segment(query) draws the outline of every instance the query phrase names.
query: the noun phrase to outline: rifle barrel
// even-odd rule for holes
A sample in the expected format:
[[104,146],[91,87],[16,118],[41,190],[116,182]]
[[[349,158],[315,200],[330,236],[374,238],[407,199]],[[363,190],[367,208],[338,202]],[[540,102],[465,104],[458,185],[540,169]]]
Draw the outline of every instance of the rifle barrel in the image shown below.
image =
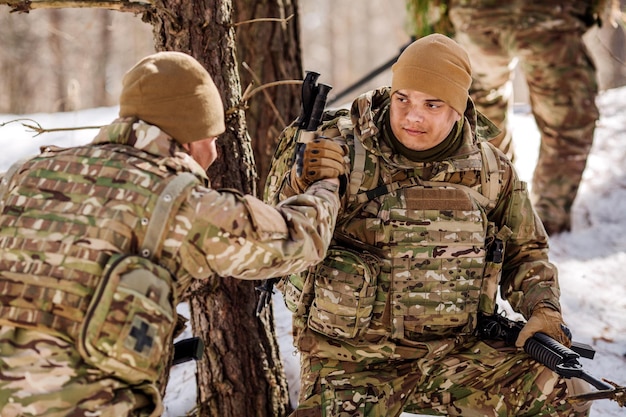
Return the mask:
[[580,375],[579,378],[582,379],[595,387],[596,389],[601,390],[613,390],[616,388],[615,387],[603,381],[598,379],[590,374],[586,371],[581,369]]

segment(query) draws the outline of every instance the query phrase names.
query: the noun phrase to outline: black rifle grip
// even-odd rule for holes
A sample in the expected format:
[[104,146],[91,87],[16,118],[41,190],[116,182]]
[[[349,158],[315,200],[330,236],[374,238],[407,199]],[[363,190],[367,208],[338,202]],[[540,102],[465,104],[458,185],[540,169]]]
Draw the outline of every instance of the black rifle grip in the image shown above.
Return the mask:
[[311,71],[307,71],[302,86],[302,111],[299,120],[299,127],[305,129],[306,129],[309,123],[316,98],[318,93],[317,80],[321,74]]
[[323,112],[325,107],[328,94],[332,87],[328,85],[324,84],[318,84],[318,91],[313,106],[308,124],[305,130],[311,131],[315,131],[318,127],[322,118]]

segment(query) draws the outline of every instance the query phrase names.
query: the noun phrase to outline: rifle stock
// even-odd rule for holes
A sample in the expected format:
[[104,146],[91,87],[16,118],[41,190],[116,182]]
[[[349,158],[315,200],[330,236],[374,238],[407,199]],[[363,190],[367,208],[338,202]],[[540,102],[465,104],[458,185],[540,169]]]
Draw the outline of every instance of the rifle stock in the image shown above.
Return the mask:
[[192,360],[198,360],[202,357],[204,348],[204,344],[202,340],[198,337],[190,337],[192,338],[183,339],[178,341],[174,343],[174,350],[172,362],[171,364],[172,366]]

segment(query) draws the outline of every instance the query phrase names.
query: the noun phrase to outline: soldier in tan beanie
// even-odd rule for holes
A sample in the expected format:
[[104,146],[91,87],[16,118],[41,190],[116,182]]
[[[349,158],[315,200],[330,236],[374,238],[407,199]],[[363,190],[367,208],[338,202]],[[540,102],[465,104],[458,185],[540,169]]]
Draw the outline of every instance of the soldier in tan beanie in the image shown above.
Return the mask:
[[413,43],[406,48],[392,67],[393,75],[391,89],[392,94],[400,89],[414,90],[429,94],[442,100],[461,115],[465,112],[469,89],[472,79],[469,58],[465,50],[460,47],[457,43],[444,35],[434,34]]
[[154,54],[143,59],[127,72],[123,79],[123,87],[120,99],[120,107],[119,116],[124,117],[134,117],[157,126],[185,147],[206,170],[217,156],[215,141],[225,130],[223,104],[217,88],[207,71],[194,59],[185,53],[168,51]]
[[[417,414],[461,416],[585,416],[586,408],[575,408],[564,399],[576,389],[518,348],[537,331],[545,333],[567,346],[571,342],[562,328],[557,271],[548,258],[547,236],[532,206],[525,186],[508,158],[487,141],[499,130],[475,109],[468,95],[472,74],[467,54],[456,42],[438,33],[416,40],[401,55],[393,67],[391,86],[370,91],[355,99],[350,109],[327,114],[320,136],[329,137],[349,149],[348,191],[338,216],[333,245],[322,262],[302,274],[285,277],[282,287],[287,307],[294,313],[294,340],[301,357],[301,382],[299,404],[292,417],[334,416],[397,417],[404,411]],[[484,317],[495,315],[498,289],[514,310],[528,319],[513,347],[501,341],[481,339],[477,330]],[[269,201],[277,202],[290,194],[289,167],[274,166],[268,182]],[[278,146],[286,150],[285,141],[292,140],[293,130],[286,129]],[[275,183],[281,186],[276,193],[271,192]]]
[[225,130],[223,104],[208,72],[191,56],[176,52],[160,52],[144,58],[124,76],[119,118],[102,128],[90,144],[71,148],[45,148],[39,156],[18,163],[0,177],[0,282],[0,301],[0,416],[160,417],[164,411],[162,402],[177,326],[176,306],[193,282],[221,276],[257,280],[301,271],[322,260],[330,243],[339,205],[338,178],[342,173],[343,149],[331,141],[323,155],[305,151],[301,159],[303,191],[276,208],[241,193],[211,189],[205,170],[216,157],[215,140]]
[[211,77],[200,63],[186,54],[179,52],[161,52],[149,56],[141,60],[125,74],[120,99],[120,117],[133,116],[159,127],[174,138],[178,143],[184,144],[219,135],[225,131],[223,105],[218,91]]

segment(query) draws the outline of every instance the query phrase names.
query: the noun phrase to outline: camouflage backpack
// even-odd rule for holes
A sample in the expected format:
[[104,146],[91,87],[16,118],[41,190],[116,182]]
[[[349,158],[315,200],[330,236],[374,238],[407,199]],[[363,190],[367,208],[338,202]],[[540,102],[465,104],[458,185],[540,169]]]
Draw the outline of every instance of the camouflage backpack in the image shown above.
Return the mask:
[[174,279],[169,271],[157,263],[159,256],[159,246],[163,239],[171,212],[183,201],[190,186],[199,182],[192,173],[184,172],[172,178],[159,196],[152,216],[149,221],[146,235],[139,254],[113,254],[105,266],[102,279],[96,289],[88,308],[78,336],[77,347],[86,362],[131,383],[155,382],[166,373],[172,348],[171,343],[178,319],[176,308],[178,302],[173,286]]
[[[158,263],[160,249],[170,216],[183,201],[190,189],[199,180],[191,173],[183,172],[171,178],[158,197],[151,216],[147,221],[146,234],[139,254],[114,253],[103,267],[102,278],[94,289],[83,319],[76,324],[77,328],[67,325],[67,333],[76,338],[76,346],[86,363],[113,375],[131,384],[139,384],[147,381],[153,383],[166,377],[170,364],[167,358],[171,357],[173,333],[179,321],[175,308],[178,302],[173,286],[174,279],[169,271]],[[66,328],[61,325],[53,326],[48,316],[39,315],[37,308],[19,309],[14,302],[1,306],[3,315],[0,319],[0,324],[15,325],[50,332],[56,336],[68,338],[61,330]],[[4,197],[16,173],[26,160],[14,164],[0,179],[0,205]]]

